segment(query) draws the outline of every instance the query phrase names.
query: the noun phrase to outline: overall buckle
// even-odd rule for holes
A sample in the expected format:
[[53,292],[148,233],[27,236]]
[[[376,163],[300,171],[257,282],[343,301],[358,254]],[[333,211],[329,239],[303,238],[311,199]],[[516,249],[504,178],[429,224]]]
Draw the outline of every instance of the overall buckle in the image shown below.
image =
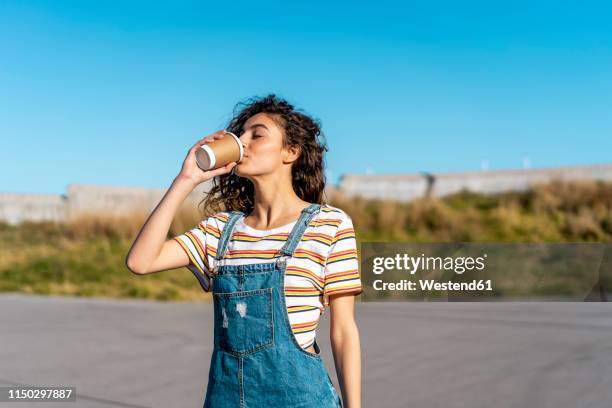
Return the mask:
[[213,262],[212,267],[209,269],[212,275],[217,275],[218,273],[218,271],[221,261],[222,260],[218,260],[214,259]]
[[275,263],[277,268],[284,268],[286,265],[286,259],[283,259],[288,256],[286,255],[282,255],[276,259]]

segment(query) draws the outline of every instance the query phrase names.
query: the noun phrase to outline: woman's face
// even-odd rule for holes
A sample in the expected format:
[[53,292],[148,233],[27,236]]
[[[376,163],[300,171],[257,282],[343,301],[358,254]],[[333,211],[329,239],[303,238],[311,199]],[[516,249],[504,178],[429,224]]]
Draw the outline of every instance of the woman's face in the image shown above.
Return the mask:
[[272,174],[284,171],[290,168],[290,163],[297,158],[295,149],[283,150],[283,144],[284,130],[272,119],[265,113],[259,113],[248,119],[240,133],[239,138],[244,146],[244,155],[243,160],[234,167],[234,173],[239,176],[251,179],[256,176]]

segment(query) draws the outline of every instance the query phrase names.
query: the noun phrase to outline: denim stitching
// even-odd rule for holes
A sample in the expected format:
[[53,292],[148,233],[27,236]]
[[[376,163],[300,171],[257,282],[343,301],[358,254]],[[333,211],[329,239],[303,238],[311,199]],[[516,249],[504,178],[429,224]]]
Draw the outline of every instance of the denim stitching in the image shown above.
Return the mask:
[[275,320],[273,303],[274,293],[272,290],[272,296],[269,297],[269,307],[271,311],[271,319],[269,319],[270,323],[269,325],[272,333],[272,337],[271,342],[273,346],[275,343],[275,337],[274,322]]
[[243,357],[239,356],[238,358],[239,366],[239,380],[240,400],[240,408],[244,407],[244,395],[243,376],[244,362]]
[[[262,263],[256,265],[267,265],[262,267],[263,271],[252,272],[248,272],[244,275],[253,275],[273,272],[276,262],[271,262],[269,263]],[[231,267],[244,266],[242,265],[228,265],[226,266],[221,266],[219,267],[217,275],[231,275],[233,276],[242,274],[239,271],[233,271],[226,269]]]
[[228,245],[229,240],[233,231],[234,227],[238,220],[243,214],[242,213],[233,211],[230,214],[228,221],[224,227],[219,245],[218,252],[214,258],[217,262],[223,259]]
[[306,227],[307,227],[315,212],[321,208],[320,204],[313,203],[303,210],[290,235],[288,239],[282,247],[279,252],[281,254],[292,256],[298,243],[301,238]]
[[226,298],[237,297],[246,297],[250,296],[264,293],[271,292],[273,288],[269,287],[271,288],[265,288],[245,291],[227,292],[219,292],[215,293],[215,295],[220,296],[222,296]]

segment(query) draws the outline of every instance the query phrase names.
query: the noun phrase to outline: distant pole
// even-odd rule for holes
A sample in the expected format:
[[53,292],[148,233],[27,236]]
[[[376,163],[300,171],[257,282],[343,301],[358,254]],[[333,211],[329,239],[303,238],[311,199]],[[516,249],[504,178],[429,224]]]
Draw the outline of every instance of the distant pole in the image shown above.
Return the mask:
[[427,185],[426,186],[425,195],[424,193],[424,198],[429,199],[433,194],[433,190],[435,182],[435,175],[432,174],[424,171],[420,173],[425,177]]

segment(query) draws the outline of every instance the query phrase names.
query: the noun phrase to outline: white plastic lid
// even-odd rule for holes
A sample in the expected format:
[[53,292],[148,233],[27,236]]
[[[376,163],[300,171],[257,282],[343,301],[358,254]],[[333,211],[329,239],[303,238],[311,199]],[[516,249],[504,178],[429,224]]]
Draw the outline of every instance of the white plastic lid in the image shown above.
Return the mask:
[[240,150],[240,156],[239,160],[240,162],[243,158],[244,152],[244,148],[241,142],[237,136],[234,133],[227,131],[224,132],[229,134],[235,139],[239,146]]

